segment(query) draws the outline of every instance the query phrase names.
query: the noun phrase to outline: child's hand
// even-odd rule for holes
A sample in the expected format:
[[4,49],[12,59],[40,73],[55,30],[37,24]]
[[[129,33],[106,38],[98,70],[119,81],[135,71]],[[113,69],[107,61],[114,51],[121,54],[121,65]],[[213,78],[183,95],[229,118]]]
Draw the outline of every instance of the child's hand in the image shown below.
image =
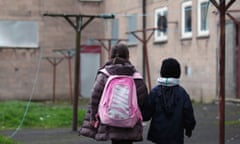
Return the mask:
[[192,135],[192,130],[185,129],[187,130],[185,130],[185,134],[187,137],[191,137]]
[[91,126],[94,127],[96,122],[97,121],[91,120],[90,123]]
[[91,126],[95,128],[97,128],[99,124],[99,121],[95,121],[91,120],[90,123]]

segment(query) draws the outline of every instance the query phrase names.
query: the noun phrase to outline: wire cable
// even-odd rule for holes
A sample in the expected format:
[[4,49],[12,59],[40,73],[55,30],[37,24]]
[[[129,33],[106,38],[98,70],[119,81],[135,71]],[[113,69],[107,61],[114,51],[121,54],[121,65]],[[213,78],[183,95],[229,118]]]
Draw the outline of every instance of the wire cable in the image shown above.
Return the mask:
[[36,85],[39,78],[39,76],[41,65],[41,61],[43,57],[43,47],[39,47],[40,51],[39,49],[39,56],[37,62],[36,72],[35,77],[33,83],[33,85],[30,96],[27,103],[25,110],[23,114],[23,116],[18,126],[15,130],[9,137],[11,137],[11,138],[15,136],[19,131],[21,128],[23,124],[27,114],[29,110],[32,99],[36,89]]
[[22,118],[21,121],[16,129],[10,136],[11,138],[15,136],[21,128],[28,112],[32,99],[33,96],[35,92],[36,86],[37,81],[38,81],[41,64],[42,54],[43,49],[42,51],[43,48],[40,48],[39,56],[38,61],[37,68],[34,81],[33,84],[32,90],[28,101],[26,107]]

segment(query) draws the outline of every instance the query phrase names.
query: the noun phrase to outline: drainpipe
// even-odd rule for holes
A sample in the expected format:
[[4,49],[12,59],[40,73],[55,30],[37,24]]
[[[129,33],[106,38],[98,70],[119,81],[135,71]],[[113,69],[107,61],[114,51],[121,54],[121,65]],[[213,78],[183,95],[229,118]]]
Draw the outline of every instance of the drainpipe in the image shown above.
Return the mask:
[[238,28],[238,44],[237,59],[237,98],[240,98],[240,23],[237,24]]
[[[146,31],[145,33],[146,25],[146,0],[142,0],[142,15],[143,13],[142,22],[142,28],[144,32],[142,33],[143,35],[143,39],[145,40],[146,38]],[[145,81],[146,81],[145,70],[146,59],[144,50],[146,46],[146,43],[145,42],[143,43],[142,52],[142,72],[144,80]]]

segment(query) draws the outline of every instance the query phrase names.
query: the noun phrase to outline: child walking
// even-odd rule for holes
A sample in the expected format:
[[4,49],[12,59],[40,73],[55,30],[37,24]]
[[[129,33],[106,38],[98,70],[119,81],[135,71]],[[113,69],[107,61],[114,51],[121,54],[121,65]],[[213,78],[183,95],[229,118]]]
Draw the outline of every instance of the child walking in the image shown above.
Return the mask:
[[163,60],[160,72],[160,76],[157,80],[158,84],[151,90],[149,95],[146,99],[144,105],[143,116],[143,120],[147,121],[151,120],[150,127],[148,133],[147,139],[157,144],[184,144],[184,130],[186,136],[191,137],[194,128],[196,124],[192,104],[190,98],[188,94],[184,88],[179,85],[179,80],[181,73],[180,64],[176,59],[172,58],[168,58]]
[[[141,119],[138,121],[133,128],[117,127],[111,126],[104,124],[100,121],[99,125],[97,127],[94,125],[98,119],[96,115],[98,112],[98,108],[99,104],[104,88],[109,76],[102,72],[98,72],[92,92],[91,101],[90,99],[89,107],[82,125],[78,133],[83,136],[90,137],[98,141],[111,141],[112,144],[131,144],[137,141],[142,141],[143,137],[143,128]],[[134,65],[133,66],[129,60],[129,52],[128,48],[126,44],[115,44],[111,50],[111,58],[101,69],[105,68],[107,72],[112,75],[128,75],[130,76],[137,72]],[[145,97],[147,97],[148,93],[147,88],[143,79],[134,79],[135,85],[136,85],[136,89],[138,105],[141,110],[144,102]]]

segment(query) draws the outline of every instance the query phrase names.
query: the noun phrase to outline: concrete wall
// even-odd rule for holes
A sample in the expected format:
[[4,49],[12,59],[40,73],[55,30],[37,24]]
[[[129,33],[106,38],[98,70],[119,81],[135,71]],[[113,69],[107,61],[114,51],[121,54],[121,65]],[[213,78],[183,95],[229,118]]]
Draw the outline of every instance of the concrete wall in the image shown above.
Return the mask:
[[[137,14],[138,18],[137,31],[142,29],[142,0],[104,0],[100,2],[81,2],[78,0],[26,0],[17,1],[9,0],[0,0],[0,18],[4,20],[8,19],[19,20],[33,20],[38,21],[39,27],[39,48],[30,48],[26,49],[12,48],[0,48],[0,100],[7,99],[28,99],[34,85],[36,89],[34,96],[34,100],[42,100],[51,99],[52,95],[52,66],[44,59],[41,60],[37,84],[34,83],[39,62],[39,56],[57,56],[51,51],[55,49],[75,48],[75,32],[66,20],[62,18],[41,17],[44,12],[50,13],[83,14],[89,14],[114,13],[119,21],[119,38],[127,38],[126,32],[128,31],[127,20],[127,15],[132,14]],[[219,76],[219,67],[218,63],[219,55],[219,16],[216,12],[216,8],[210,3],[208,14],[209,16],[209,28],[210,34],[206,37],[197,37],[197,0],[192,1],[193,10],[192,17],[192,22],[193,34],[190,39],[181,39],[181,5],[182,1],[170,0],[166,1],[162,0],[147,0],[146,8],[147,12],[146,19],[147,19],[146,28],[154,28],[154,10],[164,6],[168,6],[168,39],[166,42],[156,43],[152,36],[147,44],[147,48],[149,56],[151,83],[152,87],[156,84],[156,80],[159,75],[159,70],[163,59],[167,57],[175,57],[180,61],[182,70],[181,83],[189,93],[192,99],[206,101],[211,101],[218,96]],[[93,43],[88,39],[95,38],[111,38],[111,24],[112,20],[102,20],[96,19],[85,28],[82,33],[82,44]],[[67,61],[65,60],[57,66],[56,89],[56,95],[57,99],[68,99],[69,95],[68,72]],[[130,58],[132,62],[140,72],[143,72],[142,63],[142,44],[139,40],[136,45],[130,45]],[[236,1],[230,9],[240,9],[240,1]],[[103,49],[102,60],[103,64],[107,59],[107,53]],[[239,20],[240,14],[234,13],[233,15]],[[234,64],[228,73],[234,73]],[[226,64],[231,64],[232,59],[228,59]],[[137,34],[142,38],[142,33]],[[234,44],[229,45],[234,49]],[[74,66],[74,58],[71,65]],[[231,88],[229,91],[232,98]],[[151,33],[147,31],[147,36]],[[228,52],[233,54],[233,50]],[[98,44],[94,41],[93,44]]]
[[[0,0],[0,20],[33,20],[38,22],[39,32],[39,48],[10,48],[0,47],[0,100],[13,99],[28,99],[30,96],[34,86],[35,92],[34,90],[33,100],[47,100],[52,99],[53,68],[49,62],[45,59],[40,59],[40,57],[59,56],[51,51],[55,49],[64,49],[75,48],[75,31],[65,19],[63,18],[43,17],[42,14],[48,12],[48,13],[63,14],[99,14],[103,12],[102,6],[102,2],[80,2],[76,0],[23,0],[19,1],[11,0],[6,1],[4,0]],[[68,67],[67,60],[63,60],[57,67],[56,78],[56,99],[69,99]],[[89,44],[89,39],[104,35],[104,21],[97,19],[91,22],[82,32],[81,40],[82,44]],[[72,71],[74,74],[74,58],[72,61]],[[35,81],[36,76],[39,78]]]
[[[192,0],[192,22],[193,34],[191,38],[187,39],[181,39],[181,5],[182,1],[171,0],[167,1],[157,0],[147,0],[147,28],[154,28],[154,12],[156,8],[167,6],[168,8],[168,21],[170,22],[168,25],[168,41],[161,43],[155,43],[153,37],[150,40],[147,45],[148,49],[152,86],[156,85],[156,80],[159,76],[159,72],[162,60],[167,57],[175,57],[180,61],[182,70],[181,83],[189,93],[192,99],[204,101],[211,101],[217,97],[218,93],[218,67],[218,56],[219,30],[219,15],[215,14],[216,8],[210,3],[208,14],[209,16],[209,29],[210,33],[209,36],[203,37],[199,37],[197,34],[197,0]],[[105,8],[106,12],[111,12],[116,13],[116,17],[121,24],[120,28],[120,38],[126,38],[127,26],[127,19],[124,15],[137,13],[139,15],[138,20],[138,25],[137,29],[142,30],[142,1],[134,0],[130,2],[126,0],[118,1],[117,2],[112,0],[105,4]],[[138,41],[137,45],[130,47],[131,54],[130,59],[136,66],[139,71],[142,71],[142,43]],[[234,4],[235,8],[240,9],[239,2],[235,2],[238,4]],[[147,35],[151,34],[147,31]],[[142,37],[142,33],[138,34]]]

